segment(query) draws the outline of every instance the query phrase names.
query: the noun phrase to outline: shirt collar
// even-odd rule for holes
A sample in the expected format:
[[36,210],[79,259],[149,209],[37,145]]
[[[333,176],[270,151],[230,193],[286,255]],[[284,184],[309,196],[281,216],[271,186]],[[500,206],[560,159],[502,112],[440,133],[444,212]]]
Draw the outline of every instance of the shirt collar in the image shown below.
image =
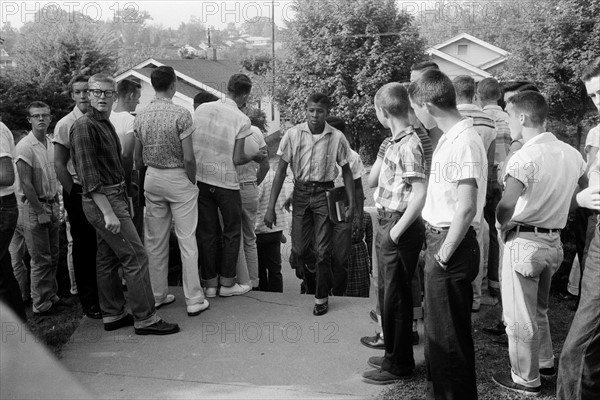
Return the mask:
[[456,106],[459,111],[481,111],[481,108],[478,106],[474,104],[460,104]]
[[[43,146],[43,143],[39,141],[35,135],[34,135],[32,130],[30,130],[28,135],[27,137],[31,144],[34,145],[39,145]],[[48,142],[46,135],[44,137],[44,141]]]
[[100,121],[104,120],[109,121],[109,120],[105,115],[105,114],[99,111],[93,107],[90,107],[90,110],[85,114],[89,117],[96,120]]
[[75,106],[72,112],[73,112],[73,116],[77,119],[78,119],[84,115],[84,113],[76,106]]
[[485,105],[482,110],[494,110],[503,111],[503,109],[498,105]]
[[415,133],[414,126],[410,125],[400,131],[397,135],[392,135],[391,141],[396,142],[396,143],[403,139],[406,136],[410,134]]
[[559,140],[550,132],[545,132],[540,134],[539,134],[525,143],[523,146],[523,148],[536,145],[538,144],[542,144],[551,142]]
[[[334,128],[326,122],[325,121],[325,126],[323,132],[322,131],[323,136],[325,134],[332,133]],[[302,132],[306,132],[312,135],[312,133],[309,127],[307,122],[306,122],[301,125]]]
[[456,124],[444,135],[449,141],[453,141],[465,130],[471,128],[473,128],[473,119],[471,118],[464,118]]
[[158,102],[163,102],[171,104],[173,103],[172,99],[164,98],[165,97],[158,98],[156,97],[151,100],[151,103]]

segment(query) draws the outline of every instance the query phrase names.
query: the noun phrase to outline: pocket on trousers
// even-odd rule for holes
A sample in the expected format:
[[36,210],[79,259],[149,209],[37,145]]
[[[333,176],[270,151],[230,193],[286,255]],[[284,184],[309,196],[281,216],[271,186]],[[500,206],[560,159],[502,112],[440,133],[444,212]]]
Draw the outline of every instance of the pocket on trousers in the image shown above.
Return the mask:
[[551,253],[556,251],[556,249],[552,249],[534,242],[528,242],[514,241],[510,249],[511,262],[513,270],[523,276],[529,278],[534,278],[540,275],[549,265],[553,257]]

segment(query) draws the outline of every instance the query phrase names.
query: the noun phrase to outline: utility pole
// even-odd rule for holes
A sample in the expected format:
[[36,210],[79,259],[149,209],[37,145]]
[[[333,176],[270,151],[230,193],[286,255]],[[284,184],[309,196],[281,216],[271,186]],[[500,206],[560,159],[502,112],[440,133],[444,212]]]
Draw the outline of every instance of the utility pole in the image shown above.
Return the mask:
[[275,33],[276,29],[275,22],[275,4],[274,0],[272,0],[271,3],[272,8],[271,12],[272,16],[272,78],[271,101],[271,113],[272,121],[276,120],[275,119],[275,109],[274,105],[275,97]]

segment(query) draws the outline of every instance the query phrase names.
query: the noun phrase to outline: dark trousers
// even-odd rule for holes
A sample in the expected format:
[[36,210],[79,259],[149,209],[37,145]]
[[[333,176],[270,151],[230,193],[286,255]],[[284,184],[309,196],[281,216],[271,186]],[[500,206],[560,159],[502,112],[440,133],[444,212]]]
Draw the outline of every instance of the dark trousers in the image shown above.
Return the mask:
[[450,259],[445,270],[433,258],[440,249],[447,235],[447,231],[437,232],[427,229],[426,234],[427,245],[425,271],[425,355],[428,379],[427,399],[470,400],[477,398],[474,345],[472,336],[471,317],[471,310],[473,295],[471,284],[478,274],[480,253],[474,229],[470,227],[464,238]]
[[498,234],[495,226],[496,216],[496,209],[502,195],[502,191],[496,179],[491,182],[488,182],[488,190],[486,198],[486,203],[484,207],[484,217],[489,227],[489,239],[488,262],[488,272],[487,270],[488,285],[497,289],[499,288],[499,264],[500,262]]
[[257,233],[256,238],[259,273],[259,288],[261,291],[276,292],[283,292],[283,282],[281,270],[282,266],[281,249],[281,243],[282,231],[268,233]]
[[378,295],[381,308],[382,324],[385,341],[385,352],[382,369],[396,375],[405,375],[413,371],[415,366],[412,343],[413,301],[412,296],[412,279],[418,263],[419,255],[424,239],[424,225],[420,217],[411,225],[399,239],[398,244],[392,242],[389,232],[401,217],[401,213],[394,213],[394,217],[380,217],[376,237],[376,247],[378,254],[378,264],[379,269],[378,282],[379,288]]
[[[236,270],[241,238],[241,198],[239,190],[230,190],[198,182],[199,193],[198,200],[198,221],[196,236],[200,253],[202,286],[209,288],[217,288],[219,284],[228,287],[235,285]],[[222,233],[223,245],[222,256],[218,264],[218,246],[220,227],[220,223],[217,210],[220,210],[223,220],[223,229]]]
[[19,285],[14,275],[11,261],[11,257],[8,249],[17,224],[18,214],[17,200],[14,194],[4,196],[0,197],[0,301],[4,302],[18,317],[24,321],[27,319]]
[[63,190],[63,196],[64,206],[69,216],[70,228],[70,232],[73,239],[73,248],[72,252],[74,269],[78,292],[78,296],[83,307],[84,311],[93,306],[98,306],[99,302],[97,284],[97,273],[96,264],[97,244],[96,231],[86,218],[82,206],[82,186],[74,183],[70,194]]
[[344,296],[347,288],[349,263],[352,251],[352,222],[333,223],[332,254],[332,275],[333,279],[332,284],[332,294],[335,296]]
[[329,217],[325,189],[334,187],[332,182],[329,186],[325,185],[311,186],[297,181],[294,186],[294,191],[292,203],[293,208],[292,217],[292,251],[300,257],[304,265],[304,283],[308,294],[315,294],[316,299],[327,299],[332,286],[332,267],[331,269],[333,224]]

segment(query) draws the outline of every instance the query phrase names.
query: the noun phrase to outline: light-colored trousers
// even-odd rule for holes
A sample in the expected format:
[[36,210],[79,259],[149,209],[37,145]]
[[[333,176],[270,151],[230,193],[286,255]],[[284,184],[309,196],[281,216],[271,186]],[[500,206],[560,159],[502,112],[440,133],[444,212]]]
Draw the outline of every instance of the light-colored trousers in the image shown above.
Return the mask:
[[187,306],[204,302],[204,294],[201,288],[198,267],[198,250],[195,233],[198,219],[198,189],[196,185],[190,182],[184,168],[160,169],[149,167],[146,176],[145,185],[146,211],[144,221],[144,244],[148,254],[150,276],[155,302],[159,303],[167,299],[168,289],[169,242],[171,224],[173,223],[181,254],[183,288]]
[[489,245],[489,227],[487,221],[482,217],[479,226],[476,228],[477,240],[480,250],[480,258],[478,275],[471,283],[473,290],[473,308],[477,308],[481,306],[482,286],[483,279],[487,274],[487,261]]
[[554,358],[548,316],[549,294],[552,276],[563,261],[563,250],[559,233],[509,232],[503,250],[501,291],[503,306],[503,315],[509,342],[509,354],[511,365],[511,374],[514,382],[528,387],[538,387],[541,383],[538,369],[554,367]]
[[239,284],[248,284],[256,288],[259,284],[259,278],[258,259],[255,228],[258,205],[258,191],[256,182],[248,182],[244,183],[240,183],[240,191],[242,210],[242,240],[240,246],[240,251],[236,267],[237,275],[237,280]]

